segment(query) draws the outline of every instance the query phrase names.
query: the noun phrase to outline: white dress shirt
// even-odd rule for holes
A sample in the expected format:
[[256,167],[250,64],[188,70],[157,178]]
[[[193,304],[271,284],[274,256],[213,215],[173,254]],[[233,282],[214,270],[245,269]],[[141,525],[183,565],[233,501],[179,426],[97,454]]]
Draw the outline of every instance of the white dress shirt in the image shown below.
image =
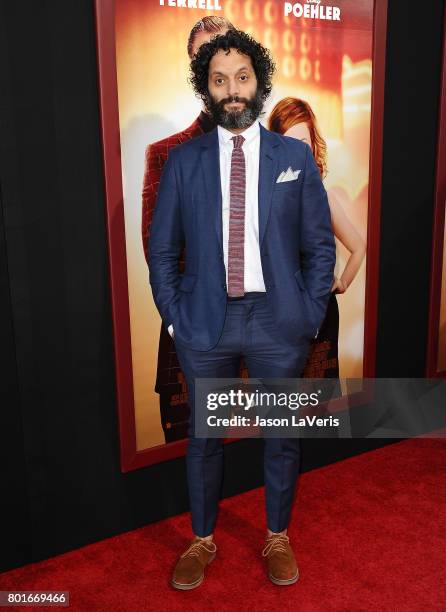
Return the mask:
[[[242,145],[243,152],[245,157],[246,179],[245,204],[244,272],[244,292],[266,292],[264,281],[260,256],[259,239],[258,191],[260,143],[260,129],[258,119],[251,126],[241,133],[245,140]],[[224,262],[226,270],[226,282],[228,286],[228,254],[230,199],[230,183],[231,161],[233,146],[232,138],[235,134],[218,125],[220,170],[222,201],[222,219]]]
[[[260,129],[258,119],[242,133],[245,140],[242,145],[243,152],[245,157],[246,179],[245,204],[244,272],[244,292],[266,292],[264,281],[260,256],[259,239],[258,191],[260,151]],[[235,134],[218,125],[219,154],[222,202],[222,229],[224,260],[226,271],[226,283],[228,287],[228,254],[230,199],[230,182],[231,160],[233,148],[232,138]],[[171,337],[173,333],[173,325],[169,325],[168,330]]]

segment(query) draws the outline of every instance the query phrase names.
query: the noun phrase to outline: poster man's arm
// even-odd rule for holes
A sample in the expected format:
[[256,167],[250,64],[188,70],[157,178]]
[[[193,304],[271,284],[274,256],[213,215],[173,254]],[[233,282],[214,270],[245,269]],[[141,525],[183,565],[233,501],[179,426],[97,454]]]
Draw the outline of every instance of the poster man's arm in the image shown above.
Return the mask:
[[178,260],[184,244],[184,236],[177,176],[175,166],[175,155],[173,150],[169,155],[161,177],[156,204],[152,219],[148,252],[149,258],[150,281],[155,303],[163,320],[167,327],[173,323],[173,313],[178,297],[177,287],[179,282]]
[[148,263],[148,244],[153,213],[155,207],[158,189],[164,163],[156,148],[156,145],[150,145],[146,147],[145,158],[145,166],[142,193],[142,227],[141,225],[143,248],[147,263]]

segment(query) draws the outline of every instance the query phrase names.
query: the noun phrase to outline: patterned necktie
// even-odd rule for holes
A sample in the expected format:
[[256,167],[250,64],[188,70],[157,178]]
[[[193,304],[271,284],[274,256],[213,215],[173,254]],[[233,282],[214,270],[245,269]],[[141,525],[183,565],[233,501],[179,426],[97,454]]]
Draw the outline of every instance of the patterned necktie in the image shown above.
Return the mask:
[[228,296],[233,297],[240,297],[244,295],[244,253],[245,207],[246,174],[245,165],[245,159],[242,147],[245,138],[241,135],[237,135],[231,138],[233,142],[233,148],[231,160],[230,181],[230,203],[229,226],[228,257]]

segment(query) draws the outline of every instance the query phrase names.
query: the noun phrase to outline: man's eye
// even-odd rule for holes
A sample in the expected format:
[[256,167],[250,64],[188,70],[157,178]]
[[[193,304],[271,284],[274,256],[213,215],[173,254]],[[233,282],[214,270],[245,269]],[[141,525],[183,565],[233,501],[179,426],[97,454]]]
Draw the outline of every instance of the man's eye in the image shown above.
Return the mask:
[[240,80],[245,81],[249,78],[248,77],[247,75],[241,75],[240,78]]
[[215,84],[218,85],[220,85],[225,81],[221,78],[219,78],[215,80]]

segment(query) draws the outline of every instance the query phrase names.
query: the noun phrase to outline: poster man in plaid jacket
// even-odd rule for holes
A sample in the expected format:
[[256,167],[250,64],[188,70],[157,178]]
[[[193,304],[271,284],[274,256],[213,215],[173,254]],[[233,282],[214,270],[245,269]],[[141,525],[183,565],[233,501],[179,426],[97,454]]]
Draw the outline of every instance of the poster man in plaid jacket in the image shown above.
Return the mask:
[[[186,400],[185,385],[180,381],[184,380],[178,361],[174,343],[165,326],[161,326],[159,342],[155,390],[160,396],[160,407],[161,421],[166,443],[187,437],[189,410]],[[192,124],[185,130],[153,143],[147,146],[145,156],[145,167],[142,194],[142,241],[145,256],[148,260],[148,250],[152,217],[156,201],[161,174],[168,157],[169,152],[178,145],[212,130],[215,126],[209,114],[202,111]],[[201,45],[210,40],[212,36],[222,34],[235,27],[224,17],[206,16],[195,24],[190,33],[187,46],[188,55],[192,59]],[[184,252],[180,256],[179,267],[181,272],[184,268]]]

